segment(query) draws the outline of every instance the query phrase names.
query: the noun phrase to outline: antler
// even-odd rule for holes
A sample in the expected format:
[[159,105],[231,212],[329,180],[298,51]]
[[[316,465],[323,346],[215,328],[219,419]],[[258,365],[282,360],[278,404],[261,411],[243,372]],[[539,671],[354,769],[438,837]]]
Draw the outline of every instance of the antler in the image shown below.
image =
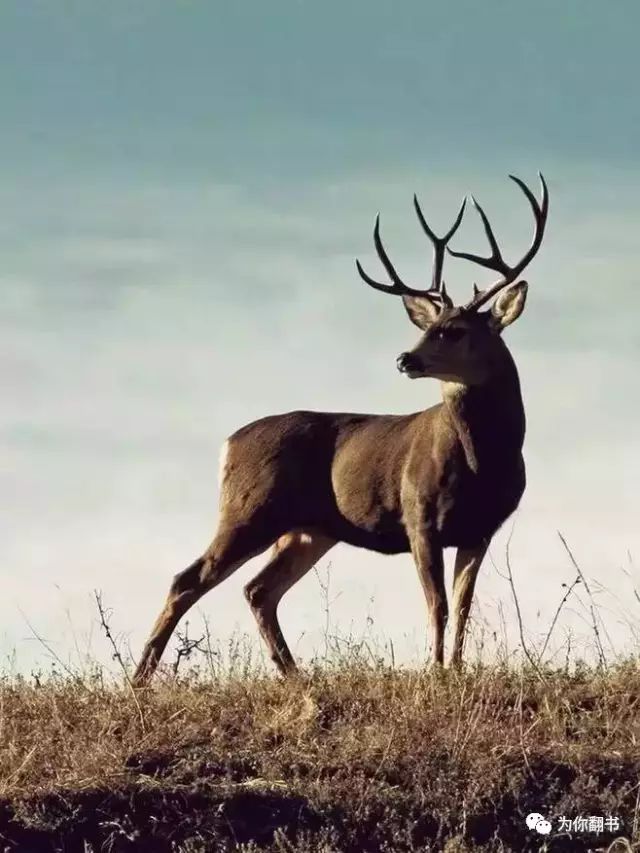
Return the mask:
[[489,221],[483,209],[473,196],[472,201],[482,220],[491,251],[491,255],[486,257],[455,251],[447,247],[448,252],[455,257],[463,258],[500,273],[501,278],[482,292],[474,285],[474,297],[464,306],[465,310],[477,310],[497,293],[516,279],[537,253],[541,244],[547,220],[549,202],[548,189],[542,174],[538,172],[541,188],[541,199],[540,204],[531,191],[521,179],[512,175],[508,175],[522,190],[530,204],[535,218],[535,227],[533,239],[529,249],[517,264],[509,266],[502,256]]
[[377,214],[374,230],[374,243],[377,253],[393,284],[384,284],[373,279],[365,272],[358,259],[356,265],[361,278],[372,287],[383,292],[397,295],[438,296],[446,306],[452,304],[442,280],[442,273],[445,251],[448,243],[455,233],[459,226],[463,216],[466,203],[466,197],[463,201],[453,225],[443,237],[438,237],[427,224],[421,209],[416,195],[414,195],[414,205],[418,218],[425,233],[433,244],[434,250],[433,272],[431,286],[425,290],[415,289],[406,285],[401,279],[390,260],[384,248],[380,235],[380,216]]

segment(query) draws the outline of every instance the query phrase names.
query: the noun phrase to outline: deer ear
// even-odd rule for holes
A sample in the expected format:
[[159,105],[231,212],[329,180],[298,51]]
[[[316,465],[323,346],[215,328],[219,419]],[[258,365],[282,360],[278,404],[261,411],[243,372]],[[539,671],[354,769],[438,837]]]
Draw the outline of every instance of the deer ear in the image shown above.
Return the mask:
[[440,303],[433,301],[427,296],[417,296],[403,295],[402,300],[408,315],[412,322],[424,332],[437,319],[442,309]]
[[528,285],[526,281],[521,281],[504,290],[497,298],[492,305],[490,313],[493,328],[499,332],[518,318],[522,312],[524,308],[526,300]]

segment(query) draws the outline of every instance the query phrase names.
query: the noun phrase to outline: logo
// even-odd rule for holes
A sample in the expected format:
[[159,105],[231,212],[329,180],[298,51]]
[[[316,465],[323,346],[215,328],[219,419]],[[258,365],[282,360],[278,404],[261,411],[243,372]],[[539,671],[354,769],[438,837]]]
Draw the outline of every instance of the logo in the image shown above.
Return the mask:
[[536,813],[530,813],[526,818],[526,822],[528,829],[537,831],[540,835],[548,835],[551,831],[552,825],[542,814]]

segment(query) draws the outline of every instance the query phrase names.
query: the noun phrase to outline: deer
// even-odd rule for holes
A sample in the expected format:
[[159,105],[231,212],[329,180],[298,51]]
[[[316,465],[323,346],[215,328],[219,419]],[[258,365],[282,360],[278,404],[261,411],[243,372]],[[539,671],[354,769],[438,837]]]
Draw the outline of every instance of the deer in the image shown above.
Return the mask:
[[[413,202],[420,225],[433,247],[432,283],[424,290],[405,285],[386,252],[380,234],[380,214],[376,217],[373,235],[375,250],[390,282],[376,281],[356,259],[357,273],[372,289],[401,298],[409,319],[422,332],[416,345],[396,358],[398,371],[411,379],[428,378],[440,380],[442,402],[413,414],[366,414],[296,411],[264,417],[240,428],[223,445],[220,462],[219,520],[214,539],[201,556],[173,578],[164,607],[156,620],[133,677],[137,687],[149,681],[178,622],[197,601],[252,558],[272,548],[267,564],[243,589],[273,663],[283,677],[298,670],[282,632],[277,613],[281,598],[338,542],[384,554],[411,553],[424,592],[432,634],[433,664],[443,666],[445,629],[449,616],[443,557],[444,548],[455,548],[453,587],[454,634],[450,665],[461,666],[467,623],[478,572],[492,537],[517,507],[525,489],[525,468],[522,451],[525,434],[525,414],[518,371],[501,333],[523,313],[529,284],[518,278],[540,249],[548,217],[549,193],[540,172],[541,201],[519,177],[509,176],[523,192],[533,212],[534,232],[530,247],[514,265],[505,261],[484,208],[472,197],[491,251],[486,257],[448,247],[464,216],[466,196],[449,231],[439,238],[427,223],[416,195]],[[472,299],[455,306],[442,279],[445,252],[498,274],[497,280],[481,291],[474,282]]]

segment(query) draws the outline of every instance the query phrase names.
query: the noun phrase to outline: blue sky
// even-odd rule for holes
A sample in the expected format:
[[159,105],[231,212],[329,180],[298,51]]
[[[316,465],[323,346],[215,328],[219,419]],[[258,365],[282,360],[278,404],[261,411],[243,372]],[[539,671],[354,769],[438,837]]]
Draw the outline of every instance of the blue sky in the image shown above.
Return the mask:
[[[410,205],[414,190],[437,229],[443,230],[468,190],[483,200],[511,257],[528,242],[531,226],[525,201],[505,176],[512,171],[533,182],[538,168],[549,178],[552,209],[545,246],[527,274],[531,287],[527,311],[507,336],[520,368],[528,417],[526,452],[530,482],[514,527],[513,561],[528,628],[543,631],[572,573],[555,531],[563,530],[586,572],[632,607],[634,582],[625,573],[639,546],[637,358],[640,109],[634,85],[640,75],[636,38],[640,16],[636,3],[565,2],[347,3],[35,3],[4,3],[0,15],[0,250],[0,373],[5,394],[0,416],[0,492],[5,563],[1,645],[26,662],[42,653],[29,639],[21,609],[63,655],[73,650],[69,613],[83,644],[92,628],[91,589],[100,587],[136,650],[164,598],[169,578],[208,544],[216,521],[218,448],[226,435],[256,416],[296,408],[408,412],[438,400],[437,382],[406,383],[395,371],[394,357],[416,337],[399,304],[364,287],[353,270],[356,254],[373,270],[371,227],[380,209],[386,242],[403,273],[417,283],[427,279],[429,255]],[[361,631],[367,616],[399,646],[423,645],[425,612],[409,557],[385,558],[340,547],[330,555],[335,621]],[[281,608],[284,631],[304,654],[318,644],[323,621],[317,581],[311,574],[290,593]],[[206,598],[202,607],[219,635],[255,630],[239,590],[255,568],[250,565]],[[495,625],[509,589],[489,562],[478,586],[479,610]],[[465,298],[477,271],[451,261],[445,274],[455,296]],[[456,245],[482,249],[482,234],[469,215]],[[500,568],[508,526],[495,543],[495,560]],[[627,631],[612,614],[610,630],[624,641]]]

